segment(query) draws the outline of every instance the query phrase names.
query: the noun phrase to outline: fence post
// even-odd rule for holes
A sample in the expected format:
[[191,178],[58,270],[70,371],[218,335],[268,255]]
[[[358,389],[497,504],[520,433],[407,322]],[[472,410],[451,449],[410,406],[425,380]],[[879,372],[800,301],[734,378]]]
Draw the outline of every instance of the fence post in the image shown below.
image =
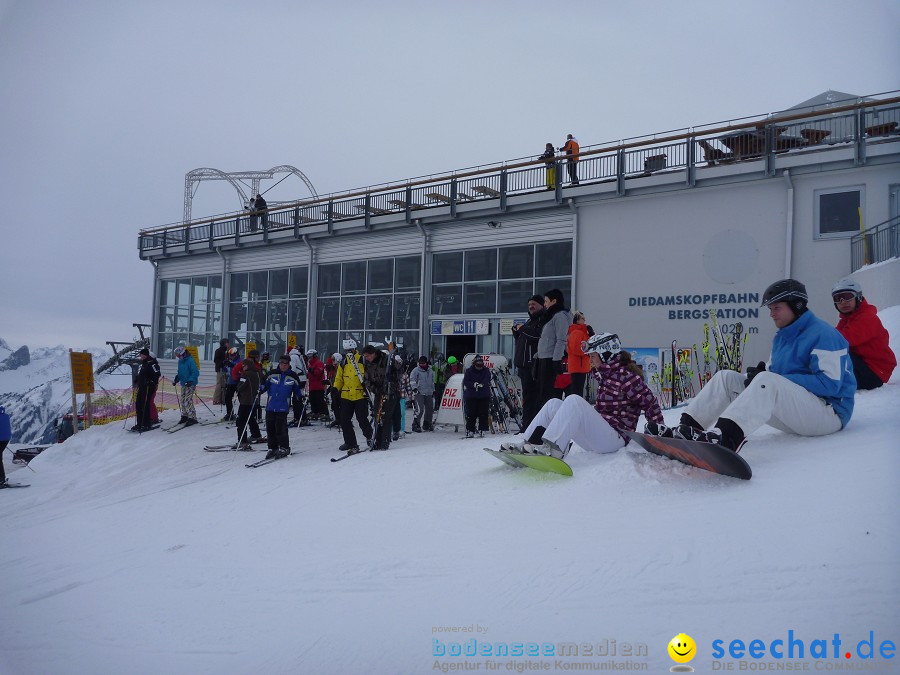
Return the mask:
[[617,175],[617,195],[624,196],[625,192],[625,186],[624,182],[625,174],[625,154],[623,150],[619,149],[617,152],[617,167],[616,171]]
[[505,168],[501,170],[499,179],[500,199],[500,210],[504,213],[507,209],[507,192],[508,180],[507,171]]
[[696,147],[695,136],[691,135],[686,141],[686,182],[689,187],[695,187],[696,183]]
[[457,180],[455,177],[451,179],[450,186],[450,215],[452,219],[457,217]]

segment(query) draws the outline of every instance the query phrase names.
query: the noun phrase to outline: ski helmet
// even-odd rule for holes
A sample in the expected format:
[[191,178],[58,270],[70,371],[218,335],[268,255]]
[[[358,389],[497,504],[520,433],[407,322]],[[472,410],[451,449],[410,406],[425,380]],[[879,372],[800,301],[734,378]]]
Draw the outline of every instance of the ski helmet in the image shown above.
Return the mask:
[[597,353],[603,362],[607,362],[617,354],[621,353],[621,343],[618,335],[604,332],[600,332],[589,338],[589,340],[582,342],[582,349],[585,354]]
[[351,351],[357,349],[357,342],[351,338],[347,338],[342,341],[342,346],[345,351]]
[[174,350],[174,354],[175,358],[180,358],[185,352],[184,348],[182,347],[178,347]]
[[798,281],[793,279],[785,279],[773,283],[766,289],[763,295],[762,305],[767,306],[779,302],[786,302],[797,317],[806,311],[808,302],[808,297],[805,285]]
[[831,293],[834,296],[839,293],[844,292],[850,292],[854,294],[857,300],[862,297],[862,293],[861,286],[854,280],[848,277],[840,280],[833,285]]
[[306,352],[306,356],[309,357],[313,356],[318,354],[317,350],[311,348]]
[[335,364],[340,364],[343,360],[343,356],[338,352],[336,352],[332,354],[332,358]]

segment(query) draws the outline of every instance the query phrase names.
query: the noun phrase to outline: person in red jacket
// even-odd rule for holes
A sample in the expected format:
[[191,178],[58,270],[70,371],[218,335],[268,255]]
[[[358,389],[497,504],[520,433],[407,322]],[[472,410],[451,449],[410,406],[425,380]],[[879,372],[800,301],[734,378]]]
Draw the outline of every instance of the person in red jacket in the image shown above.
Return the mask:
[[308,388],[309,393],[312,419],[324,420],[328,420],[328,412],[325,400],[326,378],[325,365],[318,356],[317,350],[310,349],[306,352],[307,362]]
[[590,337],[584,313],[576,310],[573,315],[573,323],[569,326],[567,340],[568,366],[568,372],[571,378],[571,383],[567,392],[568,395],[574,394],[584,397],[585,384],[587,375],[591,368],[590,359],[584,352],[582,348],[582,343],[586,342]]
[[833,285],[832,298],[836,308],[841,315],[836,328],[849,343],[850,355],[857,382],[857,389],[864,390],[877,388],[888,381],[897,363],[896,357],[889,345],[889,335],[877,315],[877,308],[866,301],[862,294],[860,285],[851,278],[844,278]]

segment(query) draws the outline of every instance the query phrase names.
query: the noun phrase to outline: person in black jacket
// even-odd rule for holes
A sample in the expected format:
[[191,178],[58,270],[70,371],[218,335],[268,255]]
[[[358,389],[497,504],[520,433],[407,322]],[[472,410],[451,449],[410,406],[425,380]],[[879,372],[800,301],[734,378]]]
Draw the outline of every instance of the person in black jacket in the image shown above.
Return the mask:
[[[485,366],[482,356],[478,354],[474,359],[471,366],[465,371],[463,381],[463,402],[466,419],[466,438],[472,438],[479,432],[482,437],[488,429],[488,419],[490,403],[490,372]],[[476,432],[476,419],[478,423],[478,432]]]
[[533,371],[537,367],[536,358],[537,348],[543,326],[544,311],[543,306],[543,296],[535,295],[529,298],[527,305],[529,318],[524,324],[515,324],[512,328],[515,344],[514,365],[522,382],[523,402],[523,428],[527,427],[539,410],[540,393],[539,383]]
[[260,194],[257,194],[252,204],[254,209],[256,212],[252,219],[253,225],[252,230],[255,231],[259,226],[261,219],[262,226],[265,230],[268,221],[267,202]]
[[138,432],[150,430],[151,426],[150,413],[150,407],[155,395],[160,375],[160,368],[157,360],[151,356],[148,347],[139,351],[141,365],[136,378],[137,392],[135,404],[136,424],[131,429]]
[[365,347],[362,352],[365,363],[365,369],[364,380],[367,391],[374,396],[375,402],[376,436],[373,437],[373,450],[388,450],[392,437],[392,421],[393,411],[399,397],[400,379],[402,368],[395,363],[391,363],[390,374],[387,369],[392,357],[370,344]]
[[220,340],[220,346],[214,353],[213,361],[216,373],[216,383],[213,395],[213,405],[223,405],[223,399],[224,389],[227,383],[227,379],[223,370],[225,358],[230,346],[229,340],[226,338]]

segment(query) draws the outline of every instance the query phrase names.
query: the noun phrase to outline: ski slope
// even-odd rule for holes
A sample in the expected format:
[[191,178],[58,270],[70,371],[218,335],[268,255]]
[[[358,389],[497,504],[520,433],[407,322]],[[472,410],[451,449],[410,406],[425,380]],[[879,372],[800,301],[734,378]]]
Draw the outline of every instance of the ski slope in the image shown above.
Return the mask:
[[[800,438],[763,427],[741,453],[753,468],[753,479],[745,482],[710,474],[632,448],[600,457],[575,448],[569,456],[574,478],[508,468],[480,450],[484,444],[497,448],[506,436],[467,441],[451,430],[408,435],[385,453],[366,453],[332,465],[341,434],[321,427],[290,430],[294,456],[257,469],[243,468],[257,453],[205,453],[202,445],[230,442],[235,433],[219,425],[133,435],[115,424],[78,434],[10,475],[31,488],[0,491],[0,672],[5,675],[107,673],[431,673],[470,663],[472,672],[529,672],[546,663],[546,672],[564,672],[584,663],[668,672],[667,642],[678,633],[689,633],[697,643],[696,672],[711,673],[713,640],[786,640],[789,630],[808,642],[841,634],[846,647],[870,636],[900,642],[900,457],[897,448],[898,373],[885,388],[858,394],[853,420],[843,432],[822,438]],[[474,638],[478,645],[586,643],[595,647],[592,657],[500,657],[435,655],[455,642],[463,649]],[[900,307],[880,312],[892,335],[900,337]],[[623,656],[622,651],[645,644],[646,656]]]

